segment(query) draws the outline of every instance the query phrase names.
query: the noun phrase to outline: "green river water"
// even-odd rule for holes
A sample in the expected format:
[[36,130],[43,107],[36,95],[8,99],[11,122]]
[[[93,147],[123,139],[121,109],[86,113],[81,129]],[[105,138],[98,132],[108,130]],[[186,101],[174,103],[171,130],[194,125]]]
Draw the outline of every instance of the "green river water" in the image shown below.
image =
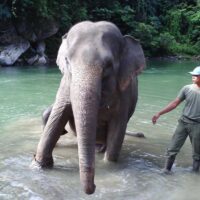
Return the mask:
[[164,155],[171,138],[178,119],[182,111],[183,105],[171,112],[162,116],[155,126],[151,122],[151,117],[175,97],[183,85],[191,83],[191,76],[187,73],[200,63],[196,62],[186,61],[147,61],[147,68],[139,77],[139,97],[136,110],[128,125],[128,130],[135,132],[143,132],[146,137],[145,139],[126,136],[120,158],[118,163],[105,163],[101,154],[96,154],[96,169],[95,182],[97,187],[95,193],[89,196],[85,195],[82,191],[79,179],[78,158],[76,140],[70,135],[62,137],[54,151],[54,157],[55,165],[53,169],[41,171],[33,171],[28,168],[36,149],[42,129],[41,122],[41,113],[47,106],[53,103],[60,80],[61,76],[59,70],[55,67],[12,67],[0,68],[0,200],[81,200],[125,200],[199,200],[200,192],[200,174],[196,174],[191,173],[192,156],[191,146],[188,140],[179,154],[173,167],[173,174],[169,176],[161,174],[165,158]]

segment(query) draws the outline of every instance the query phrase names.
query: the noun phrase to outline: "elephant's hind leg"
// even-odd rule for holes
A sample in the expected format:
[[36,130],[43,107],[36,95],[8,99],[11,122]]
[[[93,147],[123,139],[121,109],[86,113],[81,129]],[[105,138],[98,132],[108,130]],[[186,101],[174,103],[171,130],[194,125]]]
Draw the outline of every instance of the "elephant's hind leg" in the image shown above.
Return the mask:
[[121,114],[112,119],[112,120],[109,125],[107,138],[106,143],[106,150],[104,158],[105,161],[112,161],[116,162],[118,159],[121,149],[124,140],[127,124],[127,115],[125,111],[123,112],[121,112]]
[[44,128],[47,122],[52,110],[53,106],[52,104],[51,106],[50,106],[44,110],[42,114],[42,118],[43,128]]
[[[52,110],[53,106],[52,104],[51,107],[50,105],[47,109],[46,108],[42,114],[42,118],[43,128],[45,128],[47,122]],[[61,135],[63,135],[67,133],[66,129],[64,128],[62,132],[61,131]]]

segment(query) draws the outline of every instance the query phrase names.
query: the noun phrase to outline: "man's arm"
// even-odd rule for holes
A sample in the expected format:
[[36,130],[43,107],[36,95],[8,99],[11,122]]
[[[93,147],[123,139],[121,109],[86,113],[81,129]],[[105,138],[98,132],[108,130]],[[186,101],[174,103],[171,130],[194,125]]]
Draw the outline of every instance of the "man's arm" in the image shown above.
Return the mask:
[[176,98],[176,99],[172,101],[163,109],[152,117],[152,123],[155,124],[156,124],[157,121],[160,116],[171,111],[177,107],[181,102],[182,101],[178,98]]

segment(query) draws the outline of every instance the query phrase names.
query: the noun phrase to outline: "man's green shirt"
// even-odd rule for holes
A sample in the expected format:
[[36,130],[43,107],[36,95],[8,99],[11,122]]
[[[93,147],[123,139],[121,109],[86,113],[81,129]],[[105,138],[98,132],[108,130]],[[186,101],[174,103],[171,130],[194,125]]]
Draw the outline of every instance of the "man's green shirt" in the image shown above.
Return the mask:
[[185,117],[187,122],[187,119],[193,120],[197,122],[200,122],[200,88],[195,84],[191,84],[183,87],[180,91],[177,97],[182,101],[185,100],[185,105],[183,111],[182,116],[185,120]]

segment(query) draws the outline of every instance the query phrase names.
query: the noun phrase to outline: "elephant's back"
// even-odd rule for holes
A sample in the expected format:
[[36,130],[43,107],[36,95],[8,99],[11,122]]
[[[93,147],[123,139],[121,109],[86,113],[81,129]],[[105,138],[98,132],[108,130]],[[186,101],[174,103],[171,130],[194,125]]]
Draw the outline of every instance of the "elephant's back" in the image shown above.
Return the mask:
[[81,22],[73,26],[69,31],[67,35],[68,45],[68,47],[76,45],[77,42],[78,44],[82,43],[86,44],[86,41],[88,44],[92,43],[95,45],[93,46],[98,46],[98,43],[103,43],[101,42],[105,40],[108,42],[112,40],[115,40],[115,43],[119,43],[123,42],[123,36],[117,26],[110,22],[104,21],[95,22],[87,21],[83,21],[85,22]]
[[78,23],[73,26],[69,31],[69,33],[74,32],[80,32],[78,33],[83,32],[90,32],[94,31],[95,33],[100,32],[109,32],[116,33],[121,36],[122,36],[121,32],[117,26],[111,22],[105,21],[91,22],[93,21],[84,21],[79,23]]

